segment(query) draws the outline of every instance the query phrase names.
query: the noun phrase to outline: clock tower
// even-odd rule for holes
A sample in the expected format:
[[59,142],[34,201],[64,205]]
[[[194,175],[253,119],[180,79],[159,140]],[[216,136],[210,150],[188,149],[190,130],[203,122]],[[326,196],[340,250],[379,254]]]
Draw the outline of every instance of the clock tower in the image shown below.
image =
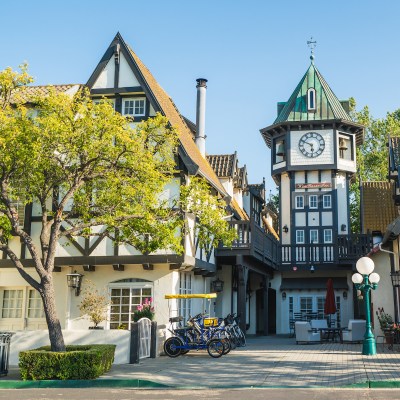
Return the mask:
[[267,145],[271,150],[271,166],[272,176],[279,188],[281,261],[279,272],[271,282],[277,291],[282,293],[282,302],[277,301],[277,333],[289,333],[289,321],[294,314],[308,312],[323,315],[323,301],[326,289],[326,282],[329,277],[334,278],[336,300],[340,309],[336,318],[345,322],[352,314],[351,299],[344,305],[344,298],[351,289],[351,263],[346,263],[339,258],[344,249],[339,245],[350,236],[349,184],[356,171],[356,146],[363,142],[364,127],[353,122],[349,114],[349,101],[342,101],[337,98],[315,65],[312,53],[311,64],[288,100],[277,104],[277,117],[273,123],[260,131]]

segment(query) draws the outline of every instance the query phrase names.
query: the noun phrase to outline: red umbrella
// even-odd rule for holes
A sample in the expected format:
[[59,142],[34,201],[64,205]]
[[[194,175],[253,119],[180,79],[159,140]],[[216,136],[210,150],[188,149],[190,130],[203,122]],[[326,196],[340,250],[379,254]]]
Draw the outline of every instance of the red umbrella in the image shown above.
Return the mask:
[[325,300],[324,311],[325,315],[335,314],[336,312],[336,308],[334,291],[333,286],[333,281],[330,277],[327,282],[327,291]]

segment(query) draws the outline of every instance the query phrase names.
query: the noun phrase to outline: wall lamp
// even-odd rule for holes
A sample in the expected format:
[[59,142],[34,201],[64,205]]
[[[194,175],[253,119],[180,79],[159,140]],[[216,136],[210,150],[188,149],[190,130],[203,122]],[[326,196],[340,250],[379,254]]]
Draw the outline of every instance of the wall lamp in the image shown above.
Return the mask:
[[224,282],[218,278],[216,280],[211,282],[211,288],[212,292],[223,292]]
[[287,225],[284,225],[282,229],[283,229],[283,232],[288,233],[289,229]]
[[286,300],[287,295],[286,292],[282,292],[282,300]]
[[346,224],[342,224],[341,227],[341,231],[344,232],[346,231]]
[[348,296],[347,291],[344,291],[343,294],[343,299],[345,299],[346,300]]
[[79,297],[82,281],[84,275],[81,274],[76,271],[74,271],[74,273],[67,274],[67,284],[69,288],[75,289],[75,295]]

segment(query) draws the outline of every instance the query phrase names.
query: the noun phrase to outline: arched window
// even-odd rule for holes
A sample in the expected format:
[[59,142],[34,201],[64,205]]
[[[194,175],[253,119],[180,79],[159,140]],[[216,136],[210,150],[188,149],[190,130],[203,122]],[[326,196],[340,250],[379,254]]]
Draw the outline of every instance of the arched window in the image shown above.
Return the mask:
[[314,88],[309,88],[307,92],[307,103],[308,111],[316,111],[316,92]]
[[129,329],[132,322],[133,312],[136,311],[138,305],[143,303],[147,297],[147,299],[153,298],[153,283],[154,282],[138,278],[128,278],[109,283],[109,288],[111,300],[109,324],[110,329],[124,328]]

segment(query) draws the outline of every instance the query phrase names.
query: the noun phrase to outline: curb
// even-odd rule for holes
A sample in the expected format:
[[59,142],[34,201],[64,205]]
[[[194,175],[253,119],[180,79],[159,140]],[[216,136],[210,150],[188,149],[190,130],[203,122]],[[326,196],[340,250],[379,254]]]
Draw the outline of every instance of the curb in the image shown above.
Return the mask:
[[[162,389],[185,390],[223,389],[286,389],[290,388],[303,389],[321,389],[325,386],[303,385],[295,385],[291,386],[285,385],[273,385],[269,386],[253,385],[232,385],[210,386],[172,386],[148,380],[136,379],[97,379],[95,380],[50,380],[32,381],[10,380],[0,381],[0,389],[24,389],[47,388],[120,388],[143,389]],[[400,381],[368,381],[337,387],[342,389],[349,388],[360,389],[364,388],[375,389],[386,389],[400,388]]]
[[132,388],[136,389],[141,388],[171,388],[171,386],[147,380],[137,379],[97,379],[95,380],[52,380],[30,381],[12,380],[0,381],[0,389],[21,389],[44,388]]

